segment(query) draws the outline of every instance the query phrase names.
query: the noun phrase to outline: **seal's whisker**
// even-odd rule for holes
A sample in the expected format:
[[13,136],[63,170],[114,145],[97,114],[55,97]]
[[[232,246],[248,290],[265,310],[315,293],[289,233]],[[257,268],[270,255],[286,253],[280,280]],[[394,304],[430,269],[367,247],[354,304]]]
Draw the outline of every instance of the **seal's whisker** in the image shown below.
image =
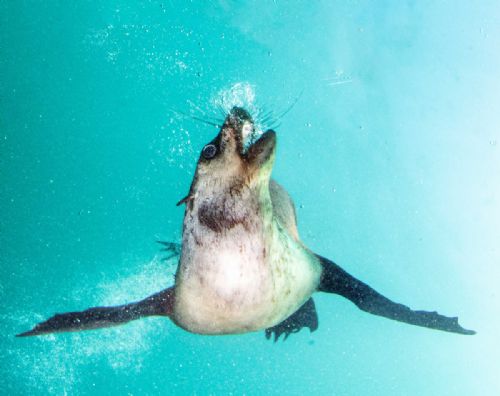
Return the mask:
[[272,114],[270,114],[270,115],[266,117],[261,120],[260,121],[264,124],[269,122],[272,121],[276,120],[275,116]]
[[[224,121],[219,118],[215,117],[202,114],[203,118],[205,119],[205,118],[213,121],[216,122],[221,125],[223,122]],[[189,116],[193,116],[195,115],[191,115]],[[198,117],[201,118],[202,118],[202,117]]]
[[205,118],[215,121],[219,123],[223,123],[222,122],[221,118],[215,117],[216,116],[211,116],[206,114],[202,114],[203,118]]
[[271,122],[271,121],[274,122],[273,120],[275,119],[274,111],[271,109],[267,111],[262,111],[261,114],[258,114],[258,121],[262,124],[264,125]]
[[266,129],[274,130],[277,129],[281,126],[281,122],[279,121],[275,123],[270,126]]
[[225,118],[227,115],[228,111],[226,111],[222,105],[222,104],[218,103],[220,104],[217,104],[217,108],[220,112],[223,118]]
[[203,115],[205,115],[205,113],[197,104],[190,100],[187,100],[187,102],[189,105],[191,109],[189,110],[193,109],[197,111]]
[[265,124],[265,123],[269,123],[269,122],[274,120],[276,119],[275,115],[271,113],[271,114],[268,115],[260,120],[261,122]]
[[273,125],[275,125],[280,121],[276,119],[271,119],[262,124],[265,129],[272,129]]
[[[209,119],[216,122],[220,124],[222,124],[222,122],[220,118],[208,115],[202,108],[195,103],[189,100],[186,102],[188,103],[190,107],[189,111],[190,115],[192,113],[197,116],[204,119]],[[198,115],[195,114],[197,111]]]
[[216,128],[220,128],[221,126],[221,125],[211,122],[195,116],[188,116],[194,120],[199,121],[208,125],[214,126]]
[[301,97],[304,91],[303,89],[296,98],[291,104],[291,105],[282,112],[277,118],[279,120],[283,118],[295,105]]
[[173,109],[172,108],[169,110],[179,115],[181,115],[185,117],[190,118],[197,121],[213,126],[217,128],[220,128],[221,124],[212,122],[196,116],[194,115],[188,114],[179,110]]
[[273,114],[273,110],[270,110],[268,111],[263,114],[262,115],[261,120],[263,120],[272,116]]

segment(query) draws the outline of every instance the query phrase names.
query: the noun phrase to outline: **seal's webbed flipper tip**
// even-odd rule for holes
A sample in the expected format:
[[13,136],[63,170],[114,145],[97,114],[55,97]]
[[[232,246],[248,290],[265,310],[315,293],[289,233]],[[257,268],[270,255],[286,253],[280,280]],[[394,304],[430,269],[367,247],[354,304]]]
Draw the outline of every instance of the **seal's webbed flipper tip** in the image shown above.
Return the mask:
[[449,332],[466,335],[473,335],[477,332],[463,328],[458,322],[458,317],[448,317],[440,314],[435,311],[431,312],[427,311],[415,311],[404,305],[395,302],[385,297],[366,284],[349,274],[336,264],[329,260],[316,254],[322,265],[323,271],[319,287],[319,291],[338,294],[350,300],[360,309],[366,312],[398,321],[418,326]]
[[15,335],[15,337],[23,337],[34,336],[38,334],[34,329],[32,330],[21,333]]
[[459,334],[468,335],[472,335],[476,334],[476,331],[463,328],[458,321],[458,317],[447,317],[442,315],[435,311],[431,312],[425,311],[410,311],[422,317],[422,324],[418,323],[411,323],[422,326],[444,331],[451,332]]
[[71,312],[63,314],[57,314],[53,316],[47,320],[36,325],[32,330],[21,333],[16,335],[16,337],[24,337],[41,335],[64,331],[75,331],[79,330],[82,326],[81,319],[86,315],[86,311],[81,312]]
[[156,242],[162,245],[163,246],[162,251],[170,251],[176,253],[174,254],[179,254],[181,250],[181,244],[174,242],[165,241],[157,240]]
[[162,245],[163,247],[160,251],[169,253],[168,255],[162,258],[163,261],[167,261],[173,257],[177,257],[181,254],[182,246],[181,244],[174,242],[163,241],[157,240],[156,242]]

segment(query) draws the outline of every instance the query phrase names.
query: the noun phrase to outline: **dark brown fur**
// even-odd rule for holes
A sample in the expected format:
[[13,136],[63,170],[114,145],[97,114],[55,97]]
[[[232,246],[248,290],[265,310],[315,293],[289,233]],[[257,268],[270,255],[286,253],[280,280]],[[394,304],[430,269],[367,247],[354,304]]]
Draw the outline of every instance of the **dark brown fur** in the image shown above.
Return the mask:
[[245,230],[249,231],[255,227],[254,219],[259,218],[260,207],[256,199],[247,200],[247,205],[241,207],[241,197],[248,192],[246,187],[241,185],[231,187],[227,194],[223,194],[206,200],[201,203],[197,213],[198,219],[201,224],[218,233],[231,229],[238,225],[243,226]]

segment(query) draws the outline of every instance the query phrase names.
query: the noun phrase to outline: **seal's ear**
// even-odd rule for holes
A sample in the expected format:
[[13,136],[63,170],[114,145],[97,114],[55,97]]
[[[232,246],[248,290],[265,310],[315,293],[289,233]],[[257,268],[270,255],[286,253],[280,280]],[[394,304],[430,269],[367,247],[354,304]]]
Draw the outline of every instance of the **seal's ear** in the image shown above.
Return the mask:
[[270,168],[272,168],[272,163],[274,159],[274,155],[276,144],[276,133],[272,130],[268,130],[253,144],[251,146],[248,151],[247,156],[248,163],[255,169],[256,168],[258,169],[263,167],[267,167],[268,163]]

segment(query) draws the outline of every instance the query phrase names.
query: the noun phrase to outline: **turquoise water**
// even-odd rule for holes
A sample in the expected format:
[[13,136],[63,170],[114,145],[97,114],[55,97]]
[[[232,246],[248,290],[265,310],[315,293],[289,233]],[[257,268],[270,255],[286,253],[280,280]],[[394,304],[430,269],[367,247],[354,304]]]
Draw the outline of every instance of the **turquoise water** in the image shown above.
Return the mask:
[[[0,255],[0,338],[0,393],[8,395],[160,394],[171,395],[279,394],[350,395],[500,395],[500,297],[500,130],[500,7],[498,2],[424,2],[402,1],[247,2],[231,1],[191,2],[167,0],[163,2],[0,2]],[[172,284],[176,262],[163,262],[155,239],[179,240],[184,209],[174,205],[188,190],[199,151],[217,132],[213,127],[173,113],[172,108],[204,118],[220,116],[216,106],[238,104],[254,110],[282,112],[298,99],[296,104],[281,120],[274,177],[289,190],[297,205],[300,232],[305,243],[315,251],[330,258],[389,297],[420,309],[436,309],[443,314],[459,316],[462,324],[479,332],[469,337],[414,327],[363,313],[348,301],[330,294],[315,297],[321,327],[312,335],[306,330],[274,345],[262,333],[217,337],[191,335],[162,318],[143,319],[118,328],[25,339],[13,337],[54,313],[107,304],[117,304],[141,298]]]

